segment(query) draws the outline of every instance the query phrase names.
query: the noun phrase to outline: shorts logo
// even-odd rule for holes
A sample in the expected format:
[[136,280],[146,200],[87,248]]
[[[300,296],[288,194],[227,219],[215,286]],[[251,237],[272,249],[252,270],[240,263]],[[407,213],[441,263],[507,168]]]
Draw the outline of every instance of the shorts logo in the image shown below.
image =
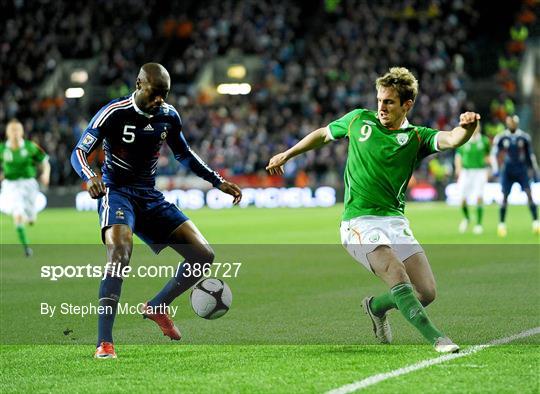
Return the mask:
[[368,237],[369,242],[374,243],[378,242],[380,239],[380,234],[378,233],[373,233]]
[[404,229],[403,232],[405,236],[412,236],[412,234],[408,229]]
[[165,139],[167,136],[167,131],[163,131],[161,134],[161,140],[165,140]]
[[408,135],[405,133],[400,133],[396,135],[397,142],[401,145],[404,145],[408,140]]
[[87,153],[89,153],[97,140],[98,139],[94,136],[90,134],[86,134],[83,139],[79,145],[79,148]]
[[118,208],[115,214],[116,218],[116,219],[123,220],[125,219],[125,215],[123,210],[121,209],[123,208]]

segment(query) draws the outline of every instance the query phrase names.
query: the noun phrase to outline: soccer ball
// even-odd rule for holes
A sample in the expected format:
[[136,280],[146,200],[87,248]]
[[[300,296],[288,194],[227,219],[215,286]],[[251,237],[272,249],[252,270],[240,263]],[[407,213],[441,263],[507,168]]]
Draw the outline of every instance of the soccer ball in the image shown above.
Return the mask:
[[195,313],[202,318],[213,320],[223,316],[230,308],[232,301],[232,294],[228,285],[222,280],[214,278],[207,278],[197,283],[194,287],[191,293],[190,298],[191,305]]

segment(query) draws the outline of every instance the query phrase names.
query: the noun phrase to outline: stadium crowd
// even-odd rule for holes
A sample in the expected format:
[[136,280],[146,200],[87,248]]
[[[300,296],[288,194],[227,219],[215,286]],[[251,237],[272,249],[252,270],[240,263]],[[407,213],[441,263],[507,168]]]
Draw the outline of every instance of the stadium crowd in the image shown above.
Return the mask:
[[[1,34],[0,51],[3,67],[1,80],[0,123],[16,117],[23,121],[26,131],[49,153],[52,167],[51,183],[58,185],[77,184],[79,180],[68,164],[69,153],[92,115],[81,110],[76,100],[63,98],[63,91],[51,98],[40,95],[40,87],[64,59],[98,58],[98,66],[88,82],[106,86],[110,97],[131,92],[139,66],[148,61],[159,61],[169,69],[172,79],[172,90],[168,101],[177,107],[183,119],[186,137],[194,149],[214,168],[229,175],[262,173],[271,155],[294,143],[308,133],[356,107],[376,108],[374,79],[393,65],[404,65],[419,77],[420,91],[410,122],[442,129],[453,128],[463,108],[474,109],[463,88],[469,31],[477,17],[473,0],[423,2],[414,0],[370,2],[366,0],[311,3],[258,1],[208,1],[204,7],[192,2],[165,4],[144,0],[83,2],[51,2],[44,0],[3,0],[2,9],[6,10],[6,27]],[[233,49],[258,56],[264,65],[263,77],[248,96],[225,96],[211,102],[193,88],[192,83],[208,61]],[[347,146],[336,142],[289,163],[285,176],[288,184],[309,183],[340,184]],[[451,153],[437,159],[444,170],[436,175],[425,162],[416,175],[422,178],[451,174]],[[176,174],[179,166],[165,148],[158,168],[161,174]]]

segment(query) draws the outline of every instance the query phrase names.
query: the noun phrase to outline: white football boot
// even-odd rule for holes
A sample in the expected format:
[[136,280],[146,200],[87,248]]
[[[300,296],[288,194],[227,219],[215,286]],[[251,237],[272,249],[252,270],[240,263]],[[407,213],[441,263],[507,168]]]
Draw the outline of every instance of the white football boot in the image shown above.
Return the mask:
[[465,233],[467,230],[469,222],[467,219],[463,219],[460,223],[458,230],[461,234]]
[[436,340],[434,347],[435,351],[436,351],[440,353],[455,353],[459,352],[459,346],[453,342],[450,338],[446,337],[441,337]]
[[483,233],[483,229],[482,225],[475,225],[473,229],[473,233],[477,235],[479,235]]
[[373,329],[375,336],[379,341],[379,342],[387,344],[392,342],[392,334],[391,329],[388,318],[386,313],[381,317],[375,315],[371,310],[370,303],[374,296],[367,296],[362,301],[362,306],[365,312],[372,321]]

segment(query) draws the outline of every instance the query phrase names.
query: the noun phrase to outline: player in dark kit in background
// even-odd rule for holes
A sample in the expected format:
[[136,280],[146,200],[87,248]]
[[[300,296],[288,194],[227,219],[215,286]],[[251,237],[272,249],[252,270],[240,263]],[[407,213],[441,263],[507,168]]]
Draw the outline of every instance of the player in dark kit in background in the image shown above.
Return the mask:
[[[184,257],[185,261],[176,274],[155,297],[145,304],[143,314],[157,323],[165,335],[175,340],[180,340],[180,332],[168,315],[166,306],[196,283],[200,277],[192,274],[184,276],[188,262],[197,262],[203,266],[212,264],[214,257],[213,250],[195,225],[174,205],[167,202],[162,194],[154,188],[158,157],[161,146],[165,140],[178,161],[217,188],[234,197],[233,204],[238,204],[242,197],[240,188],[235,184],[227,181],[207,166],[190,148],[183,135],[181,118],[173,106],[165,103],[170,87],[170,76],[164,67],[156,63],[146,63],[140,70],[136,83],[136,90],[133,94],[112,101],[101,109],[93,118],[72,153],[71,160],[73,167],[87,184],[90,197],[99,200],[98,206],[102,239],[107,248],[107,261],[116,265],[114,272],[110,267],[99,288],[99,305],[112,312],[100,314],[98,318],[98,338],[95,358],[116,358],[112,335],[112,329],[122,286],[122,278],[115,275],[118,266],[125,266],[129,264],[133,243],[133,232],[157,252],[169,245]],[[93,172],[85,158],[102,142],[106,160],[102,166],[103,178]]]
[[538,220],[538,215],[537,206],[534,202],[531,191],[528,172],[531,171],[534,179],[538,173],[538,168],[535,155],[532,150],[531,139],[529,135],[519,128],[519,119],[517,115],[506,117],[507,130],[495,137],[493,144],[492,162],[494,166],[495,173],[499,172],[502,189],[503,197],[500,209],[500,217],[497,232],[500,237],[504,237],[508,234],[505,222],[508,196],[514,183],[519,183],[522,189],[527,195],[528,203],[532,218],[532,230],[534,234],[540,234],[540,223]]

